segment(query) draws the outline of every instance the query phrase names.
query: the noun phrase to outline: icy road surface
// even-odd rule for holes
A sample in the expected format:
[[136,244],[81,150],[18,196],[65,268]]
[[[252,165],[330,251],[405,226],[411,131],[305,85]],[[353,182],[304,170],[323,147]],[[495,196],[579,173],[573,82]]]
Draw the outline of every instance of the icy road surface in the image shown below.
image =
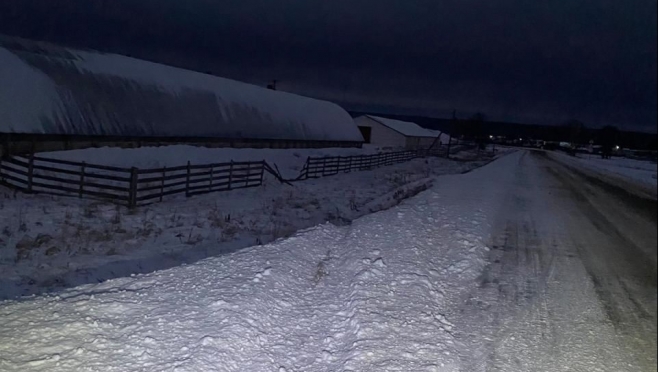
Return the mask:
[[438,177],[433,188],[389,210],[362,217],[348,226],[322,225],[268,245],[158,272],[79,287],[49,296],[38,296],[0,303],[0,371],[344,371],[612,371],[656,371],[656,205],[586,177],[538,153],[517,152],[467,174]]
[[463,315],[455,323],[459,335],[470,341],[470,346],[462,349],[463,371],[656,371],[656,201],[643,199],[571,168],[567,168],[543,152],[529,152],[522,157],[513,174],[513,185],[496,220],[491,242],[492,250],[488,265],[479,280],[479,289],[465,296],[465,305],[458,311]]

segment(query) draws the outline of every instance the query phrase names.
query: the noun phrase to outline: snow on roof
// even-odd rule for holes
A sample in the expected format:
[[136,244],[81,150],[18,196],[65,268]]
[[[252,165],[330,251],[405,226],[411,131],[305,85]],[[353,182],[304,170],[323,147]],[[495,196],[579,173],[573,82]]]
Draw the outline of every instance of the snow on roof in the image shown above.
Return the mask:
[[175,136],[340,141],[363,141],[361,134],[348,113],[336,104],[283,92],[270,90],[241,82],[118,55],[64,48],[44,43],[0,36],[0,133],[39,133],[62,134],[137,136]]
[[366,116],[406,136],[415,137],[437,137],[433,133],[424,128],[421,127],[415,123],[411,122],[407,122],[398,120],[379,117],[371,115]]
[[440,139],[439,140],[444,143],[446,143],[450,140],[450,136],[448,133],[442,132],[438,130],[427,129],[427,131],[431,133],[433,137],[439,137],[440,135]]

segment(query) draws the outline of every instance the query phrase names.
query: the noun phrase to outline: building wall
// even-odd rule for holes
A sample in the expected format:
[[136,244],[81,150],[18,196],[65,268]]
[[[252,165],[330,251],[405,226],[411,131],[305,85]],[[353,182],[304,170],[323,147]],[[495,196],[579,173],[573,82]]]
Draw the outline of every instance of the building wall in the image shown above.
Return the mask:
[[233,139],[211,138],[173,137],[130,137],[96,136],[79,136],[32,134],[6,134],[0,133],[0,156],[26,154],[36,152],[61,151],[87,148],[104,147],[136,148],[146,146],[162,146],[183,144],[208,147],[255,148],[319,148],[342,147],[362,147],[362,142],[338,141],[310,141],[267,139]]
[[[436,137],[422,137],[420,141],[420,146],[423,148],[428,148],[433,144],[436,139]],[[439,143],[438,141],[435,145],[435,147],[439,147]]]
[[429,148],[432,144],[434,142],[435,138],[429,137],[413,137],[409,136],[411,137],[406,137],[406,149],[410,149]]
[[399,133],[366,116],[363,116],[355,119],[356,126],[363,126],[372,128],[371,131],[371,144],[384,147],[391,147],[398,148],[407,146],[407,140],[405,136]]

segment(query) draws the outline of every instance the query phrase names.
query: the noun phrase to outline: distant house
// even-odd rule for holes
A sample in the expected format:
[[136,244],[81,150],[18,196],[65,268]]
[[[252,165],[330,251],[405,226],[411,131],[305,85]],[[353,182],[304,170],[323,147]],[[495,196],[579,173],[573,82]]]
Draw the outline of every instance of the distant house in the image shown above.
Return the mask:
[[219,77],[113,54],[67,48],[50,44],[0,35],[0,154],[60,150],[98,146],[119,146],[126,147],[180,143],[222,147],[360,147],[363,139],[352,118],[344,109],[333,103],[269,89]]
[[442,134],[439,139],[440,132],[423,128],[412,122],[408,122],[369,115],[365,115],[355,119],[356,124],[364,138],[365,143],[386,147],[414,149],[419,148],[428,148],[433,145],[438,146],[447,142],[447,136]]

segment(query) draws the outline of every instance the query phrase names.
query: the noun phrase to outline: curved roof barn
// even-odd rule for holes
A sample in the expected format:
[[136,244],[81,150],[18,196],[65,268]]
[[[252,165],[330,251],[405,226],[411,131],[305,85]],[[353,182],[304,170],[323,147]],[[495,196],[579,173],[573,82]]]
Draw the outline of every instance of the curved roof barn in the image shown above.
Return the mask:
[[204,137],[363,142],[361,134],[348,113],[335,104],[200,73],[118,55],[70,49],[16,38],[0,37],[0,133],[25,133],[165,137]]

